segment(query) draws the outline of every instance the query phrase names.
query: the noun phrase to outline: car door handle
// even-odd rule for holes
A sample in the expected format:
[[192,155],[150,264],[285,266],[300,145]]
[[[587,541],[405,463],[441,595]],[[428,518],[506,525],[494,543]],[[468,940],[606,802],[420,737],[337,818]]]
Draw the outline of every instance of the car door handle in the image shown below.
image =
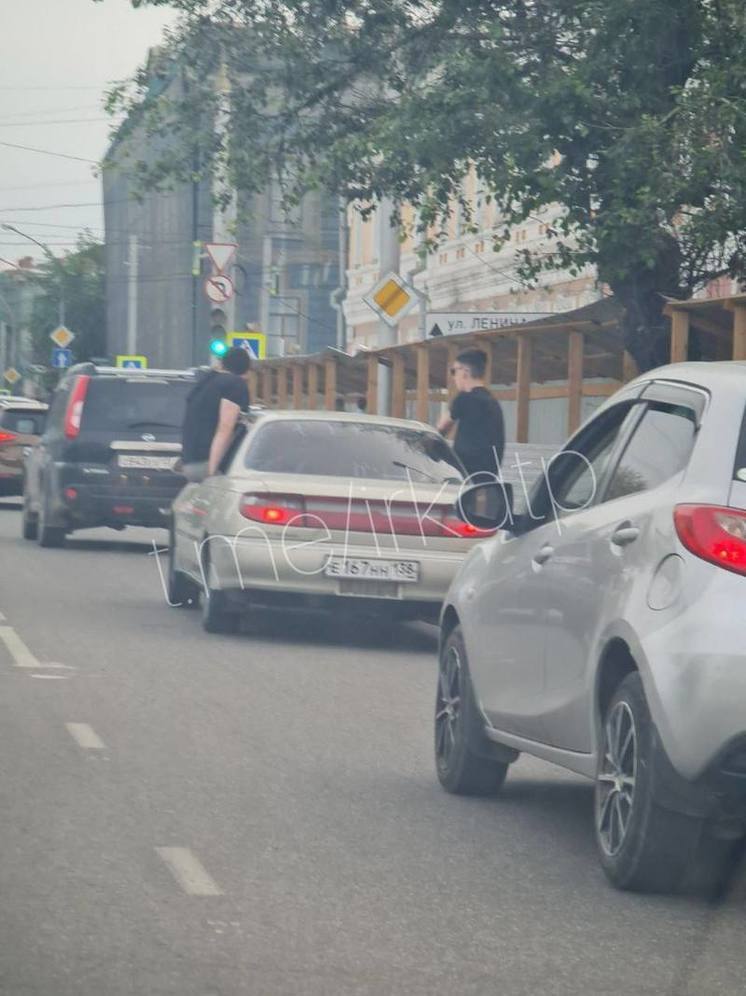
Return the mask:
[[611,542],[615,545],[621,547],[625,546],[635,541],[639,536],[640,532],[639,528],[634,526],[631,523],[627,522],[619,526],[612,535]]
[[534,555],[533,562],[538,565],[542,565],[548,561],[553,555],[554,549],[550,544],[546,544]]

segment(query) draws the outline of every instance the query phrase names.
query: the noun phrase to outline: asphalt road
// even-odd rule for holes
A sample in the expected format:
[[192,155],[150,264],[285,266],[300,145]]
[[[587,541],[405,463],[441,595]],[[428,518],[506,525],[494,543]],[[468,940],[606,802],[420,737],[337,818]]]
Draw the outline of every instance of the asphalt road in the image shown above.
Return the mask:
[[444,795],[434,778],[431,751],[431,717],[435,676],[435,630],[410,624],[389,632],[283,613],[255,620],[242,635],[221,637],[203,634],[197,613],[166,607],[148,532],[93,532],[71,538],[65,550],[43,550],[19,539],[19,512],[7,501],[0,506],[0,734],[0,992],[5,996],[237,996],[427,994],[708,995],[744,992],[743,885],[717,906],[695,897],[644,897],[617,893],[607,885],[595,861],[589,784],[531,759],[516,763],[500,799],[471,801]]

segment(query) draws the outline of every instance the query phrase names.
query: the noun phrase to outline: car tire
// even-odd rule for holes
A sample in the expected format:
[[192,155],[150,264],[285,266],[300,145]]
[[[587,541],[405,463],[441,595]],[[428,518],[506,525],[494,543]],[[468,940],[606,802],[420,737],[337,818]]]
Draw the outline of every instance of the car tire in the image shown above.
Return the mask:
[[440,656],[435,711],[435,760],[438,779],[445,790],[452,794],[474,796],[495,796],[505,781],[509,763],[490,756],[498,748],[483,734],[483,720],[479,712],[472,688],[463,636],[459,626],[444,641]]
[[37,534],[38,543],[41,547],[48,548],[56,548],[60,547],[64,544],[65,534],[65,529],[62,527],[49,525],[49,496],[45,490],[41,500],[41,509],[38,517]]
[[23,539],[31,541],[37,540],[38,536],[38,517],[30,512],[28,497],[24,491],[22,512],[21,529]]
[[169,535],[169,547],[167,575],[167,593],[169,605],[175,608],[195,608],[199,605],[200,586],[190,578],[175,568],[175,536],[172,528]]
[[663,749],[649,711],[639,673],[633,672],[622,681],[612,698],[603,718],[594,797],[594,828],[602,866],[610,882],[618,888],[637,892],[672,892],[679,888],[696,853],[703,828],[703,819],[664,808],[658,800],[666,765],[661,762]]
[[211,575],[209,558],[205,554],[202,565],[204,584],[204,590],[202,594],[202,624],[205,631],[212,634],[224,634],[237,632],[240,625],[240,614],[229,607],[227,592],[210,587]]

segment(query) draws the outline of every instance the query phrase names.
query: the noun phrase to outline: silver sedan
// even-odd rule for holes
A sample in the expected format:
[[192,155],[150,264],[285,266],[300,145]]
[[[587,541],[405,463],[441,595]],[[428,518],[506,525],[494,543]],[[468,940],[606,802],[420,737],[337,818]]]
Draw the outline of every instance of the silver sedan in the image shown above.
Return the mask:
[[496,793],[519,752],[523,751],[595,779],[595,833],[603,869],[618,888],[669,891],[693,874],[712,880],[722,873],[732,846],[746,830],[746,363],[727,362],[673,365],[642,376],[613,396],[557,455],[516,513],[505,490],[482,485],[465,495],[461,507],[473,525],[502,527],[466,559],[447,597],[442,618],[440,666],[435,719],[435,762],[441,783],[450,793]]
[[236,629],[242,613],[255,604],[366,609],[401,618],[416,617],[437,619],[442,599],[465,555],[486,533],[460,520],[453,509],[464,480],[464,470],[448,445],[432,428],[415,422],[357,414],[285,411],[263,413],[233,445],[219,474],[183,489],[173,505],[167,593],[171,605],[194,605],[202,594],[203,624],[209,632]]

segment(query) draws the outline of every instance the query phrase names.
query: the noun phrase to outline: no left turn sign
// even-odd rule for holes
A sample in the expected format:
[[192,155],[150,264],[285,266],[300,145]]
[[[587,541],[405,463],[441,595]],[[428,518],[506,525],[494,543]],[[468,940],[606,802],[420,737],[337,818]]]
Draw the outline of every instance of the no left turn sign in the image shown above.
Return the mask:
[[232,280],[227,276],[223,274],[213,274],[205,280],[204,287],[206,295],[210,301],[216,304],[222,304],[227,302],[234,295],[234,286]]

